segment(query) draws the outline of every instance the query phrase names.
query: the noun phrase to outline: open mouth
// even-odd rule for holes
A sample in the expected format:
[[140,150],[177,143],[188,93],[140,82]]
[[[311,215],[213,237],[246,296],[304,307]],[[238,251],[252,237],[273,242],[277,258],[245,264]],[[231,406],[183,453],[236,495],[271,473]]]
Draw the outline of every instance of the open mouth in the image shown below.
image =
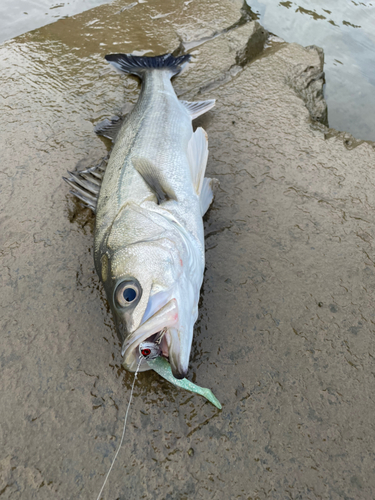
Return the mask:
[[139,344],[139,352],[146,360],[153,359],[159,356],[162,356],[168,359],[168,346],[165,338],[164,337],[167,331],[167,328],[163,328],[160,332],[152,335],[145,341]]
[[[175,326],[178,321],[178,308],[176,299],[172,299],[164,306],[135,330],[126,340],[123,345],[122,354],[124,357],[124,365],[131,367],[136,359],[137,361],[141,354],[145,357],[157,351],[161,355],[167,358],[169,357],[168,346],[168,329]],[[145,355],[139,350],[144,350]]]

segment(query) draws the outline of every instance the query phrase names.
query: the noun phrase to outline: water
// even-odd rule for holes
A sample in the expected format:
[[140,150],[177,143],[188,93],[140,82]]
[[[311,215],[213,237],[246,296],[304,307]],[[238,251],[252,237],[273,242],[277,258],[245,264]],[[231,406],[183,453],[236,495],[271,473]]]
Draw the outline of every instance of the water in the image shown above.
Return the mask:
[[281,1],[276,0],[247,0],[250,7],[259,17],[260,22],[265,28],[289,42],[295,42],[304,46],[315,45],[323,47],[325,55],[325,68],[326,79],[325,96],[328,106],[328,115],[329,125],[338,130],[347,131],[359,139],[375,140],[375,2],[371,1],[360,2],[349,0],[336,1],[316,0]]
[[221,412],[202,398],[173,386],[151,371],[138,376],[127,424],[126,438],[105,489],[106,500],[201,500],[375,499],[374,450],[375,297],[374,148],[367,142],[353,148],[334,135],[328,139],[311,125],[304,103],[284,81],[294,62],[317,65],[317,53],[276,41],[241,71],[228,71],[249,36],[249,24],[200,45],[195,42],[236,23],[242,2],[222,0],[152,0],[122,11],[130,3],[119,0],[45,26],[0,45],[0,111],[4,119],[1,133],[0,200],[0,328],[1,344],[0,439],[0,500],[96,498],[117,448],[134,375],[121,369],[121,349],[93,262],[93,215],[73,200],[62,177],[80,161],[87,168],[107,154],[108,144],[94,135],[92,125],[136,100],[140,89],[136,79],[106,72],[105,53],[174,50],[183,41],[194,45],[194,59],[173,84],[186,100],[217,99],[215,108],[195,122],[209,133],[208,175],[220,179],[220,188],[205,219],[206,266],[188,378],[212,390],[224,406]]
[[112,0],[71,0],[68,2],[57,2],[54,0],[1,0],[0,9],[0,43],[14,37],[58,20],[65,17],[74,15]]
[[[349,132],[358,139],[375,140],[375,51],[375,3],[371,1],[361,2],[346,0],[339,2],[333,0],[325,1],[299,0],[298,2],[273,0],[248,0],[249,5],[265,28],[289,42],[296,42],[304,46],[315,44],[323,48],[325,53],[325,68],[326,80],[325,95],[328,105],[328,117],[330,127]],[[65,17],[75,15],[111,0],[72,0],[68,2],[58,2],[51,0],[44,0],[36,2],[29,0],[2,0],[0,8],[0,42]],[[122,1],[122,9],[132,8],[135,3]]]

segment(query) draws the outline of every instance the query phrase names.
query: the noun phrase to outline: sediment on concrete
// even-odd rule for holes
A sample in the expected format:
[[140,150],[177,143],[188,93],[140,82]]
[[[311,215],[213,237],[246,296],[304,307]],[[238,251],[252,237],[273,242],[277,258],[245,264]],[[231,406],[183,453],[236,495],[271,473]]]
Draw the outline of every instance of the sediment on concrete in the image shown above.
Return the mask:
[[74,202],[61,178],[81,160],[86,167],[107,154],[108,144],[95,137],[92,125],[137,101],[139,81],[105,72],[105,53],[144,51],[161,54],[189,44],[193,62],[173,81],[178,94],[189,100],[216,98],[216,107],[194,123],[205,127],[210,141],[207,175],[221,180],[213,205],[205,218],[206,268],[188,378],[212,390],[223,405],[222,412],[189,393],[175,389],[150,372],[138,376],[125,442],[110,478],[106,497],[134,500],[257,498],[263,500],[286,498],[374,498],[373,452],[375,445],[373,382],[375,350],[374,319],[374,146],[326,128],[326,110],[323,93],[322,52],[314,46],[305,48],[272,38],[251,16],[245,17],[240,1],[175,2],[165,0],[138,4],[121,12],[124,2],[118,1],[45,27],[0,46],[0,108],[3,112],[1,187],[1,410],[0,499],[96,498],[119,441],[132,377],[121,368],[120,348],[105,298],[94,268],[92,250],[94,220],[90,212]]

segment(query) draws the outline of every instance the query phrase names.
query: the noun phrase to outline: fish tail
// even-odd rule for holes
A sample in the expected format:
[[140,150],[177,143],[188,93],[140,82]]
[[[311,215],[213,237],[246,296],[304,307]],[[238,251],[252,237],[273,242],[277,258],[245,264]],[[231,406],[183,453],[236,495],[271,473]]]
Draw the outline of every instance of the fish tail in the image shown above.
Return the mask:
[[189,61],[192,55],[188,54],[176,57],[169,53],[162,55],[153,57],[147,56],[136,56],[129,54],[114,54],[106,55],[105,58],[116,70],[122,73],[138,75],[142,79],[145,72],[152,70],[164,70],[166,69],[170,71],[171,77],[178,74]]

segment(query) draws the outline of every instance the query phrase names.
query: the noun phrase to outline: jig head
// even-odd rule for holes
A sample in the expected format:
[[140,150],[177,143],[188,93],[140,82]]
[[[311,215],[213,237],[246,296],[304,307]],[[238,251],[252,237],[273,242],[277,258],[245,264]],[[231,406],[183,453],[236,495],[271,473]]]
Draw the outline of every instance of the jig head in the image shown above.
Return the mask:
[[163,330],[158,333],[154,341],[151,342],[149,341],[142,342],[139,346],[139,354],[146,360],[150,360],[155,359],[162,354],[162,350],[160,344],[163,337],[167,330],[165,327]]

